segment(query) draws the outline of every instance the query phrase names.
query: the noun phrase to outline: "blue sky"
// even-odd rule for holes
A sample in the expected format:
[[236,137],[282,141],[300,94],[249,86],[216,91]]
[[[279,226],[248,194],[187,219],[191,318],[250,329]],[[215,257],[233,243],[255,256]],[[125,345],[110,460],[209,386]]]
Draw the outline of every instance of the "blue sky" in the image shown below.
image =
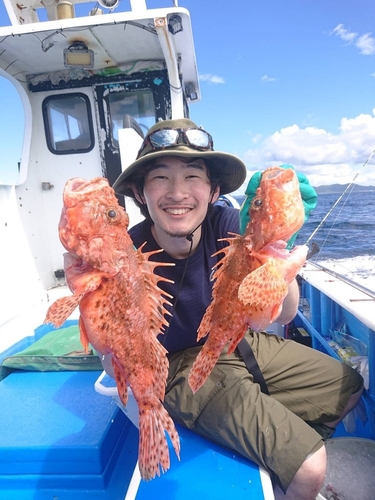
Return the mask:
[[[361,168],[375,147],[375,2],[368,0],[225,0],[180,0],[179,5],[188,9],[191,14],[202,96],[202,101],[191,105],[191,118],[214,136],[215,149],[237,154],[246,162],[249,173],[282,163],[290,163],[308,176],[313,185],[351,182],[357,174],[356,183],[375,186],[375,159],[370,161],[366,168]],[[172,5],[172,0],[147,0],[149,8]],[[0,10],[0,25],[10,24],[2,4]],[[118,10],[127,10],[128,2],[123,1]],[[12,107],[14,103],[10,95],[5,104]]]

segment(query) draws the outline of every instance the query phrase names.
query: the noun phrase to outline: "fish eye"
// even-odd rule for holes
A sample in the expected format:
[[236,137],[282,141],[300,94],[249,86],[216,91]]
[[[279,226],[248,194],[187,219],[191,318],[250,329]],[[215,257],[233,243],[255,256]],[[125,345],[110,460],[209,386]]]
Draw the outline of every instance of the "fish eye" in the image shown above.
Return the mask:
[[106,215],[109,219],[115,219],[117,216],[117,211],[114,209],[112,208],[107,210]]

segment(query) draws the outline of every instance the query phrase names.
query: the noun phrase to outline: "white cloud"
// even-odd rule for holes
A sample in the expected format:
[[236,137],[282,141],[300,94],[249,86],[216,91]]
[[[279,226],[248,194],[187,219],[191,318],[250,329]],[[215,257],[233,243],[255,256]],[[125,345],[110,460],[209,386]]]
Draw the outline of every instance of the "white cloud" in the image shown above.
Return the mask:
[[274,77],[271,77],[267,75],[263,75],[265,76],[262,76],[261,81],[264,82],[272,82],[276,80]]
[[366,34],[359,37],[356,42],[356,45],[359,49],[361,54],[366,55],[374,55],[375,53],[375,38],[373,37],[369,34]]
[[203,74],[199,75],[199,79],[202,81],[205,81],[209,83],[210,84],[224,84],[225,82],[224,78],[216,75],[214,75],[207,73],[208,74]]
[[354,44],[358,48],[360,53],[364,55],[375,55],[375,38],[369,33],[359,36],[358,33],[352,32],[345,28],[343,24],[340,24],[332,30],[331,35],[333,34],[337,36],[349,44]]
[[345,28],[344,28],[343,24],[339,24],[339,25],[335,27],[331,33],[337,36],[347,43],[351,43],[358,37],[357,33],[353,32],[351,32]]
[[[356,176],[355,182],[365,185],[375,185],[375,170],[373,166],[361,169],[375,147],[375,119],[374,115],[362,114],[353,118],[342,118],[338,134],[333,134],[321,129],[314,127],[301,128],[295,124],[284,128],[278,131],[254,144],[246,153],[243,158],[251,174],[257,170],[263,170],[269,166],[287,163],[292,164],[297,170],[306,174],[312,184],[316,186],[337,183],[351,183]],[[369,163],[375,164],[375,154],[373,159]]]

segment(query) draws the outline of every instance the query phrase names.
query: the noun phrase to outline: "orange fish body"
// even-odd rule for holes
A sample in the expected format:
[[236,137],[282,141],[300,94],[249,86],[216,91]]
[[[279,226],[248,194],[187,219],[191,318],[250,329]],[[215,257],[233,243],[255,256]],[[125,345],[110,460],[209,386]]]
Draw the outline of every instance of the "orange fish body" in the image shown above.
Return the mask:
[[263,329],[276,320],[281,311],[283,302],[288,292],[288,285],[294,278],[306,260],[307,246],[297,246],[291,251],[286,250],[286,242],[304,223],[304,209],[299,189],[298,178],[293,170],[276,167],[271,167],[264,172],[250,208],[250,220],[242,236],[238,235],[224,239],[230,244],[218,253],[224,253],[223,258],[215,265],[213,299],[199,325],[197,341],[209,334],[208,338],[196,359],[189,374],[189,385],[194,393],[202,386],[212,370],[224,347],[228,344],[228,354],[232,353],[249,328],[258,331]]
[[105,178],[96,178],[90,181],[76,178],[67,182],[64,191],[64,206],[59,225],[60,240],[68,252],[64,257],[66,280],[74,295],[59,299],[49,308],[45,321],[60,327],[78,304],[81,312],[79,323],[82,344],[87,351],[89,343],[103,355],[111,354],[115,378],[120,398],[125,407],[128,398],[127,383],[131,388],[139,408],[139,466],[142,478],[148,480],[160,474],[159,464],[164,472],[170,464],[168,447],[164,431],[168,432],[177,455],[179,456],[179,438],[173,422],[162,404],[168,372],[167,352],[156,338],[166,324],[164,303],[168,303],[156,283],[162,279],[154,274],[154,267],[165,264],[149,262],[149,256],[156,252],[142,253],[141,248],[136,251],[127,230],[128,217],[124,209],[119,206],[113,190]]

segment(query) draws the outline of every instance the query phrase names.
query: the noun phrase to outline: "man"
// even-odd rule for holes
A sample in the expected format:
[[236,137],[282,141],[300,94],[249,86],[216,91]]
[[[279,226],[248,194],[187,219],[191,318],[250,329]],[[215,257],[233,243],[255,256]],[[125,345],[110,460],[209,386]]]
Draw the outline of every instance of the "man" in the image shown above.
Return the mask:
[[[236,190],[245,180],[246,168],[242,161],[232,155],[214,151],[211,136],[188,119],[160,121],[149,130],[135,162],[125,169],[114,184],[115,192],[133,197],[147,219],[131,229],[130,234],[137,248],[146,241],[145,252],[161,248],[165,251],[153,256],[154,260],[176,263],[174,267],[158,267],[155,272],[175,282],[158,284],[174,298],[170,325],[160,340],[169,352],[170,366],[164,405],[175,420],[207,438],[236,451],[265,467],[271,475],[276,498],[313,500],[320,490],[326,467],[326,454],[322,437],[312,427],[329,437],[343,417],[357,404],[362,392],[362,379],[354,370],[319,352],[273,335],[249,331],[246,336],[268,387],[269,395],[261,392],[238,349],[229,356],[224,352],[203,387],[194,395],[187,383],[188,374],[202,343],[196,341],[197,330],[203,315],[211,300],[212,283],[211,278],[212,268],[220,256],[211,257],[226,244],[217,240],[239,232],[239,212],[233,208],[213,205],[219,196]],[[285,324],[292,320],[297,312],[299,293],[295,279],[290,285],[278,322]]]

